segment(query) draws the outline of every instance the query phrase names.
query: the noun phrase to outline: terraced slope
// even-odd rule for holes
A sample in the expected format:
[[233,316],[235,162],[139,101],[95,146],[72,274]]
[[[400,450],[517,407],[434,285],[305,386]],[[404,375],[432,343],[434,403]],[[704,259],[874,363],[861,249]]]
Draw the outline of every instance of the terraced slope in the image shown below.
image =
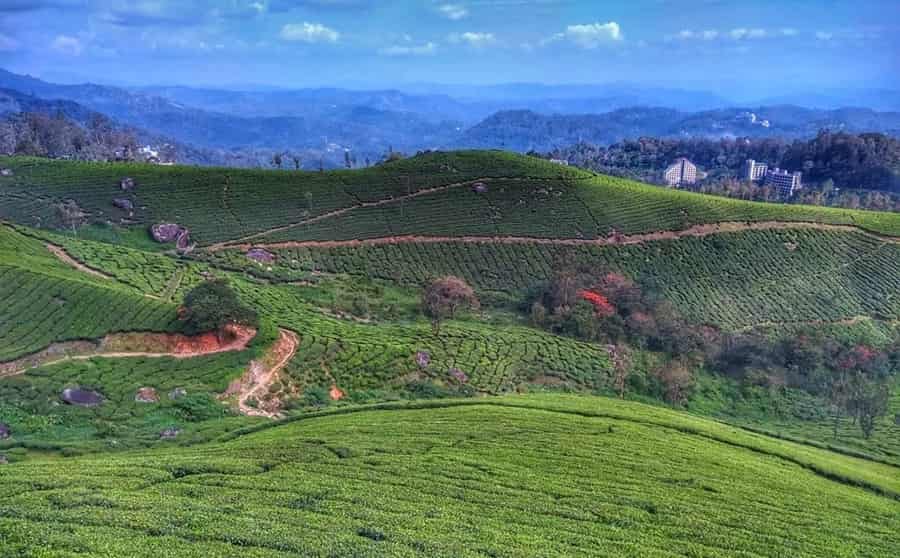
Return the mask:
[[213,264],[238,269],[245,268],[261,276],[289,282],[308,276],[312,270],[378,277],[410,285],[421,285],[431,277],[447,274],[458,275],[484,291],[500,291],[520,299],[531,289],[542,286],[560,267],[571,266],[616,270],[636,278],[673,302],[683,315],[694,321],[733,330],[766,325],[839,322],[869,316],[888,323],[900,318],[900,244],[857,231],[788,228],[734,232],[611,245],[505,241],[501,239],[411,239],[404,241],[362,243],[300,243],[288,248],[267,247],[278,259],[265,267],[251,265],[243,249],[225,250],[202,256]]
[[62,261],[50,251],[44,243],[16,232],[9,227],[0,225],[0,340],[0,363],[43,349],[56,342],[99,338],[111,332],[130,331],[173,331],[178,329],[174,305],[147,297],[125,286],[76,269]]
[[7,555],[27,554],[38,547],[47,555],[116,556],[382,556],[676,556],[893,556],[899,544],[900,488],[898,469],[741,432],[709,421],[646,406],[604,399],[544,396],[354,412],[310,418],[221,443],[193,447],[7,465],[0,479],[0,551]]
[[[900,235],[900,216],[893,214],[746,202],[668,190],[563,167],[537,159],[504,153],[472,151],[428,154],[370,169],[321,173],[77,163],[21,158],[0,158],[0,164],[14,170],[14,177],[0,177],[0,218],[32,226],[60,223],[55,204],[72,199],[91,222],[122,221],[138,227],[169,220],[191,228],[193,238],[201,245],[248,240],[259,243],[296,240],[372,238],[408,234],[445,235],[505,235],[554,238],[604,238],[614,231],[626,234],[685,229],[705,223],[759,221],[818,222],[858,226],[880,234]],[[128,215],[111,204],[119,196],[135,202],[134,215]],[[122,193],[118,181],[125,175],[135,179],[134,190]],[[483,182],[483,188],[472,188],[476,182]]]

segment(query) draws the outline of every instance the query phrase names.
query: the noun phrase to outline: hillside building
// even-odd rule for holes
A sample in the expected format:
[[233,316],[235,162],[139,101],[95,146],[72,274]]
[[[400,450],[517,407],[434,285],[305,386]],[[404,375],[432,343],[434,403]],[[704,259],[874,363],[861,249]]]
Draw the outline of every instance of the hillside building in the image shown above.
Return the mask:
[[780,198],[784,199],[788,199],[792,197],[796,191],[802,187],[801,177],[802,173],[798,171],[791,172],[777,168],[766,171],[765,178],[765,185],[773,187]]
[[745,179],[752,182],[756,182],[764,180],[769,167],[766,163],[758,162],[753,159],[748,159],[745,164]]
[[691,185],[696,183],[698,176],[697,167],[686,158],[678,158],[675,162],[666,169],[664,176],[666,183],[670,186],[675,187],[686,184]]

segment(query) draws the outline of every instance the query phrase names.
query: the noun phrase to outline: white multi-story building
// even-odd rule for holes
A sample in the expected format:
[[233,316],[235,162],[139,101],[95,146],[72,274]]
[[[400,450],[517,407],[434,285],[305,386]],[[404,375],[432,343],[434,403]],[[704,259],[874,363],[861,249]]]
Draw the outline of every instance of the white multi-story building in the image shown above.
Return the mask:
[[758,162],[752,159],[748,159],[745,164],[745,179],[754,182],[764,180],[769,166],[766,163]]
[[783,199],[789,199],[796,191],[802,187],[802,173],[798,171],[791,172],[777,168],[766,171],[765,178],[765,184],[775,188],[779,197]]
[[697,167],[686,158],[678,158],[675,162],[666,169],[664,176],[666,183],[670,186],[676,187],[685,184],[692,184],[696,183],[698,175]]

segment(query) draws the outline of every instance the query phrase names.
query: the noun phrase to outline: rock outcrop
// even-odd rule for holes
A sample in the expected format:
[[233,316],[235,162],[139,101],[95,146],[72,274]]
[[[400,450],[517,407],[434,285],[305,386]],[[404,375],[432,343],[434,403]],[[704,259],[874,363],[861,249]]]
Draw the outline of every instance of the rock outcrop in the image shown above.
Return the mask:
[[174,223],[162,223],[151,226],[151,233],[155,241],[162,243],[168,243],[175,242],[178,250],[182,252],[187,252],[191,250],[190,235],[189,229]]
[[174,427],[170,427],[165,429],[159,433],[159,439],[174,439],[181,433],[180,429]]
[[4,423],[0,423],[0,440],[8,439],[12,433],[10,427]]
[[246,252],[246,257],[252,260],[263,263],[272,263],[275,259],[275,255],[261,248],[252,248]]
[[133,202],[129,199],[125,198],[116,198],[111,202],[114,206],[125,211],[133,212],[134,206]]
[[78,388],[66,388],[61,394],[60,398],[65,403],[72,405],[86,407],[95,407],[103,404],[103,397],[95,391]]
[[122,191],[130,191],[134,189],[135,183],[133,179],[129,177],[124,177],[120,180],[119,184]]

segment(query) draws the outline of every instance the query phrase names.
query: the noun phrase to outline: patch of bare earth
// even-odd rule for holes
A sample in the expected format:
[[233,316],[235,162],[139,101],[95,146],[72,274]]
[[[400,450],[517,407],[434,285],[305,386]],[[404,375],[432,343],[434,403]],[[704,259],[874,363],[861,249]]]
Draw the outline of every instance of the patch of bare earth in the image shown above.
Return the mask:
[[221,398],[236,396],[238,409],[243,415],[273,418],[280,418],[283,402],[277,393],[271,393],[270,388],[278,382],[282,371],[295,354],[299,345],[299,336],[290,330],[280,329],[278,338],[261,359],[253,360],[242,377],[232,382]]
[[85,360],[93,358],[117,358],[140,357],[160,358],[164,357],[179,358],[190,358],[218,353],[244,350],[256,334],[256,329],[235,325],[227,327],[222,333],[213,332],[192,336],[180,334],[152,333],[120,333],[107,335],[98,342],[82,341],[55,343],[40,351],[17,359],[0,364],[0,377],[22,374],[27,370],[68,360]]

